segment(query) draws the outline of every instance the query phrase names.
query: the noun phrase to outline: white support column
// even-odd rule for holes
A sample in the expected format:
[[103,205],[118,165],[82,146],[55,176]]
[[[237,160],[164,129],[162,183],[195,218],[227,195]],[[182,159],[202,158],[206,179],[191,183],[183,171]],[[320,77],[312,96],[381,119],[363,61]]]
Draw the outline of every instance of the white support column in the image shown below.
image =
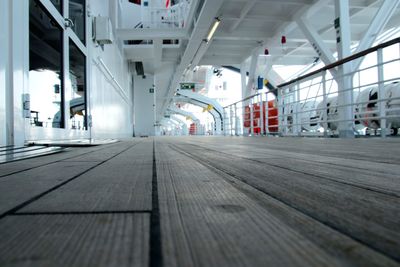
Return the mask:
[[283,90],[285,89],[281,88],[283,89],[278,89],[278,128],[279,126],[278,130],[280,133],[280,135],[284,135],[286,132],[286,130],[285,130],[287,126],[286,123],[286,118],[285,120],[286,115],[283,113],[287,111],[286,110],[284,106],[284,95]]
[[322,75],[323,96],[323,110],[316,111],[321,114],[322,114],[322,122],[324,130],[324,137],[327,138],[328,136],[327,129],[328,131],[327,117],[328,113],[327,112],[327,103],[326,78],[326,71],[324,71]]
[[[247,87],[246,81],[247,75],[246,76],[247,69],[247,65],[245,60],[244,62],[242,62],[240,70],[241,76],[241,99],[243,99],[246,97],[247,93],[246,89]],[[243,129],[241,134],[244,136],[245,135],[247,135],[247,133],[245,133],[244,123],[244,119],[246,115],[245,112],[245,101],[241,102],[242,112],[241,117],[242,115],[242,120],[241,118],[242,124],[242,129]]]
[[8,16],[9,16],[9,1],[0,1],[0,64],[0,130],[0,146],[7,145],[7,132],[6,107],[7,103],[6,98],[6,92],[10,86],[7,85],[8,75],[9,55],[8,51],[9,37],[10,28]]
[[237,104],[234,104],[234,108],[235,124],[235,135],[238,136],[239,134],[239,121],[241,120],[238,120],[237,111]]
[[[302,17],[296,20],[297,23],[299,27],[314,49],[325,65],[333,64],[336,60],[333,56],[331,51],[330,50],[325,44],[323,40],[316,30],[310,24],[306,18]],[[335,69],[331,69],[330,71],[333,77],[337,77],[337,72]]]
[[155,67],[156,69],[160,67],[162,60],[162,39],[154,39],[153,42],[153,47],[154,61]]
[[[338,83],[338,105],[342,107],[338,107],[340,123],[339,124],[339,137],[354,137],[353,126],[353,118],[352,93],[352,77],[350,73],[352,69],[351,62],[338,67],[338,75],[336,80]],[[335,12],[336,16],[335,23],[335,27],[337,35],[337,41],[338,59],[342,59],[351,55],[350,44],[350,27],[349,4],[349,0],[335,0]]]
[[262,92],[259,96],[260,115],[260,135],[263,136],[264,134],[264,105],[263,103]]
[[254,135],[254,109],[253,102],[254,104],[253,97],[250,101],[250,133],[253,137]]
[[245,119],[246,113],[246,106],[245,101],[242,101],[241,104],[242,110],[241,114],[242,112],[241,117],[242,115],[242,121],[241,119],[242,123],[241,127],[242,129],[242,133],[241,131],[242,136],[245,136],[245,130],[246,130],[244,126]]
[[386,97],[384,93],[384,72],[382,63],[383,61],[383,53],[382,49],[378,49],[377,53],[378,73],[378,100],[377,98],[378,104],[380,121],[381,133],[381,137],[385,138],[386,136],[387,127],[386,122],[386,116],[385,103],[388,101],[383,101],[381,100],[386,98]]
[[[377,12],[370,25],[359,44],[355,52],[356,53],[363,51],[371,47],[379,34],[384,28],[392,16],[400,2],[397,0],[384,0],[381,6]],[[363,57],[353,61],[353,71],[357,71],[359,68],[364,58]]]
[[23,116],[23,106],[22,95],[28,91],[29,56],[29,1],[21,0],[8,0],[8,14],[9,18],[6,27],[8,27],[8,52],[9,54],[7,68],[8,70],[6,78],[7,87],[6,88],[6,144],[11,145],[23,145],[25,141],[25,133],[27,125],[29,125],[29,119],[25,119]]
[[295,101],[295,105],[293,108],[293,119],[295,118],[296,123],[293,123],[294,134],[301,136],[301,117],[300,113],[301,111],[300,92],[300,84],[298,81],[295,86],[295,95],[294,93]]
[[230,106],[229,109],[229,119],[230,131],[230,135],[233,136],[233,114],[232,107],[234,106]]
[[265,78],[274,85],[276,86],[277,85],[284,83],[285,81],[275,70],[271,68],[269,72],[267,74]]
[[227,134],[227,129],[226,131],[227,127],[226,125],[227,123],[227,108],[224,107],[223,109],[224,115],[224,128],[223,135],[226,136]]
[[246,68],[246,64],[244,61],[241,65],[241,70],[240,68],[241,74],[241,90],[242,88],[241,93],[242,91],[241,99],[244,99],[246,96],[246,87],[247,89],[246,83],[246,79],[247,75],[246,74],[247,70]]
[[246,87],[246,93],[245,97],[251,95],[251,89],[254,87],[255,83],[255,76],[257,65],[259,54],[259,48],[255,48],[252,54],[251,59],[249,71],[248,81]]
[[265,112],[265,135],[269,136],[269,114],[268,97],[268,93],[269,92],[265,93],[265,101],[266,105]]

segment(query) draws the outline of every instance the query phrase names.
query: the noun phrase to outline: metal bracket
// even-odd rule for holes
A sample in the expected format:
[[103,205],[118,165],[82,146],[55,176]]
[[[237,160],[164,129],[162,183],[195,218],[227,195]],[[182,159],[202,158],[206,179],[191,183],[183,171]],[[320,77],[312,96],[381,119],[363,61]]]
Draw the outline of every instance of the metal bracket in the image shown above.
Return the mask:
[[74,25],[73,21],[69,18],[65,18],[64,24],[66,28],[70,28],[74,27]]

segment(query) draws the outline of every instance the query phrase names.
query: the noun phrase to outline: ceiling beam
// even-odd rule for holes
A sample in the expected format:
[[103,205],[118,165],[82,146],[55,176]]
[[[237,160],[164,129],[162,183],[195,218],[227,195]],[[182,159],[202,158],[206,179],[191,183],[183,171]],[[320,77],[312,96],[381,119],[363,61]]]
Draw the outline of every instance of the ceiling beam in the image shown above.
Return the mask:
[[[314,28],[311,25],[306,18],[302,17],[296,20],[297,23],[299,27],[308,40],[311,45],[315,50],[315,51],[324,63],[326,65],[328,65],[333,63],[337,60],[333,57],[333,51],[329,50],[331,49],[325,45],[324,41]],[[335,77],[336,75],[336,70],[332,70],[331,72]]]
[[[266,15],[268,16],[254,15],[247,15],[241,20],[244,21],[250,21],[269,22],[277,22],[290,21],[289,18],[282,16]],[[224,21],[231,21],[231,20],[235,21],[241,18],[234,16],[225,16],[223,17]]]
[[205,0],[192,33],[183,55],[172,79],[165,94],[164,93],[165,100],[157,113],[161,116],[165,112],[169,105],[183,74],[193,59],[196,53],[211,27],[215,17],[219,16],[219,11],[224,1],[222,0]]
[[218,66],[227,65],[240,65],[242,62],[244,57],[240,56],[221,57],[219,56],[207,56],[207,55],[203,57],[199,63],[199,65],[214,65]]
[[266,38],[271,37],[273,36],[269,33],[271,32],[265,33],[258,32],[252,31],[236,31],[231,33],[227,32],[221,32],[217,34],[214,38],[216,40],[234,41],[235,40],[252,41],[256,41],[260,42]]
[[[367,49],[367,48],[371,47],[378,36],[384,28],[392,16],[396,9],[399,4],[399,0],[385,0],[382,4],[372,21],[363,37],[359,43],[358,47],[354,53],[357,53]],[[364,58],[359,58],[361,59],[356,59],[353,63],[353,71],[358,70]]]
[[[331,4],[331,1],[327,0],[322,0],[324,1],[318,1],[314,6],[313,4],[313,9],[308,11],[304,16],[305,17],[312,17],[313,13],[313,12],[317,12],[322,6],[326,6]],[[319,34],[321,35],[328,32],[332,30],[334,30],[334,28],[332,25],[328,25],[328,26],[318,31]],[[350,16],[351,19],[363,13],[365,9],[362,9],[355,12],[352,12]],[[372,1],[365,6],[365,8],[371,8],[375,6],[379,1]],[[296,38],[298,39],[294,39],[292,38],[288,40],[301,41],[301,40],[305,41],[304,44],[299,46],[299,48],[308,44],[308,40]],[[336,40],[330,39],[324,39],[325,44],[326,43],[335,43],[336,46]],[[293,54],[296,50],[296,49],[292,51]]]
[[241,10],[239,18],[233,23],[229,29],[229,32],[233,32],[239,25],[243,20],[249,12],[254,6],[256,4],[257,0],[251,0],[246,2],[242,10]]
[[116,29],[116,33],[117,37],[123,40],[142,40],[165,39],[188,39],[189,36],[186,30],[182,29],[142,29],[144,28],[136,29],[125,29],[119,28],[121,29]]
[[284,57],[272,57],[273,63],[273,65],[307,65],[313,63],[315,59],[312,57],[300,57],[286,56]]

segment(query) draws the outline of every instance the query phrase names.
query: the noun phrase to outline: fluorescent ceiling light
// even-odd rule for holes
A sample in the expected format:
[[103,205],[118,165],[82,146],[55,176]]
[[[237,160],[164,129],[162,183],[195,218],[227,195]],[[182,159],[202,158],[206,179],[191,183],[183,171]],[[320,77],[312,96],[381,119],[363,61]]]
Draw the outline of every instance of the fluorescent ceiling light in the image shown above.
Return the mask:
[[218,27],[220,23],[221,22],[219,18],[216,18],[214,23],[209,33],[208,34],[207,38],[206,39],[207,44],[210,41]]

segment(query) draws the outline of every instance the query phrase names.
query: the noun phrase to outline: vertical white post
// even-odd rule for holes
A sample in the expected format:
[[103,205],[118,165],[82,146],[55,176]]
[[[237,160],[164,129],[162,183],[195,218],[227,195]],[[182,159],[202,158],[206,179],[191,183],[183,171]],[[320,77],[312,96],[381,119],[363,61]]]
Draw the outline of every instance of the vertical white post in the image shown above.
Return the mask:
[[29,121],[23,117],[23,107],[22,94],[28,91],[29,56],[29,1],[19,0],[8,0],[8,14],[9,18],[6,24],[8,28],[8,52],[9,54],[7,67],[6,88],[6,107],[5,111],[6,115],[6,145],[23,145],[25,141],[25,128],[29,126]]
[[229,109],[229,119],[230,131],[230,135],[233,136],[233,114],[232,107],[234,106],[230,106]]
[[253,137],[254,135],[254,114],[253,101],[254,103],[253,98],[251,98],[250,103],[250,127],[251,131],[250,132]]
[[377,52],[377,56],[378,76],[378,100],[377,98],[379,111],[380,121],[381,133],[381,137],[384,138],[386,137],[386,118],[385,102],[387,101],[383,101],[381,100],[386,98],[386,97],[384,93],[384,80],[383,59],[383,54],[382,49],[378,49]]
[[245,101],[243,101],[241,102],[242,108],[242,130],[243,128],[242,133],[242,135],[245,136],[245,129],[244,125],[246,113],[246,108]]
[[285,112],[284,105],[284,99],[283,89],[278,89],[278,94],[277,98],[278,102],[278,130],[282,136],[284,133],[284,128],[287,126],[285,125],[284,124],[284,116],[285,118],[284,110]]
[[268,92],[265,93],[265,99],[266,97],[265,101],[266,105],[265,113],[266,111],[265,116],[265,134],[268,135],[269,133],[269,114],[268,97]]
[[8,138],[7,113],[7,102],[6,97],[8,88],[9,88],[8,84],[9,54],[8,48],[9,40],[9,30],[11,26],[9,23],[9,1],[0,1],[0,64],[0,130],[0,146],[7,145]]
[[327,116],[328,115],[327,110],[327,101],[326,82],[326,71],[323,71],[322,77],[323,93],[323,110],[318,111],[316,111],[322,115],[322,122],[324,130],[324,136],[325,138],[328,137],[328,132],[327,134],[328,129]]
[[255,77],[257,66],[258,61],[259,53],[260,48],[258,47],[256,48],[255,48],[252,54],[250,63],[248,81],[246,87],[245,95],[244,96],[246,97],[252,94],[252,89],[255,87],[256,83]]
[[[246,74],[246,62],[244,61],[241,65],[241,70],[240,68],[241,74],[241,99],[244,99],[246,96],[246,87],[247,89],[246,79],[247,75]],[[244,124],[246,113],[246,108],[245,101],[243,101],[241,102],[242,108],[242,134],[244,137],[245,133],[245,129]],[[246,135],[248,134],[247,132]]]
[[[349,138],[354,136],[353,127],[354,121],[353,123],[352,88],[352,76],[350,74],[352,67],[351,63],[347,63],[338,67],[338,104],[340,107],[338,108],[340,121],[339,124],[339,136]],[[342,59],[351,55],[350,44],[350,27],[349,4],[349,0],[335,0],[335,10],[336,18],[334,23],[337,35],[338,58]]]
[[241,90],[242,96],[241,94],[241,99],[243,99],[245,98],[247,93],[246,92],[247,85],[246,82],[246,76],[247,78],[246,71],[246,64],[244,61],[241,65],[240,74],[241,72]]
[[264,134],[264,105],[262,95],[264,94],[260,93],[259,96],[260,102],[259,100],[260,110],[260,135],[263,136]]
[[234,109],[235,125],[235,135],[238,136],[239,134],[238,135],[239,129],[239,122],[237,114],[237,104],[234,104]]
[[295,131],[294,134],[301,136],[301,118],[300,114],[301,110],[300,93],[300,83],[298,82],[296,82],[295,89],[295,105],[293,113],[294,112],[295,112],[294,116],[296,119],[296,123],[294,123],[294,127]]

